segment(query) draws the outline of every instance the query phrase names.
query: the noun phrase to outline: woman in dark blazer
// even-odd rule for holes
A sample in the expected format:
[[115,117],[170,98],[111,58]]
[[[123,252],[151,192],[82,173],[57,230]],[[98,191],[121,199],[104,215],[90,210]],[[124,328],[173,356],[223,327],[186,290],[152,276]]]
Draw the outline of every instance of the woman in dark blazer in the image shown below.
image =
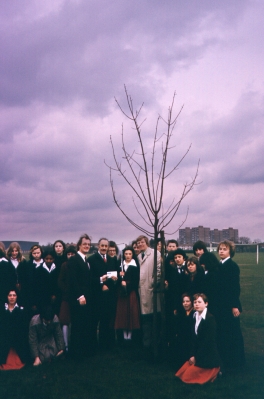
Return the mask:
[[174,337],[172,341],[169,346],[169,355],[171,362],[175,365],[176,371],[189,359],[190,355],[190,350],[192,334],[192,324],[194,311],[193,306],[193,296],[185,292],[182,296],[182,307],[181,311],[178,311],[174,317],[175,319],[175,332]]
[[244,348],[244,342],[240,327],[240,315],[242,311],[242,307],[239,299],[240,293],[240,271],[238,266],[232,259],[235,253],[235,244],[230,241],[226,240],[219,243],[217,248],[219,256],[221,260],[219,266],[219,296],[221,299],[221,306],[219,310],[219,351],[225,368],[234,368],[238,369],[243,367],[245,361]]
[[195,311],[192,326],[192,336],[190,354],[191,355],[188,361],[180,368],[176,374],[184,383],[194,383],[203,384],[210,381],[212,382],[217,376],[220,370],[220,359],[217,348],[216,329],[216,325],[214,317],[207,310],[208,301],[206,296],[203,294],[194,294],[194,307]]
[[7,302],[0,309],[0,370],[17,369],[21,369],[29,359],[28,334],[28,325],[26,316],[23,308],[17,305],[17,293],[15,289],[8,291]]
[[43,255],[44,262],[40,266],[36,268],[34,275],[34,289],[33,287],[34,295],[34,300],[33,305],[36,306],[39,314],[44,306],[52,306],[55,314],[59,314],[59,307],[60,303],[58,299],[59,298],[58,279],[58,270],[54,262],[55,256],[53,250],[47,250]]
[[183,281],[184,291],[184,292],[188,292],[191,295],[193,295],[200,292],[204,292],[203,287],[204,289],[204,270],[200,265],[198,258],[195,256],[193,256],[189,258],[188,257],[186,270]]
[[4,306],[6,299],[7,292],[13,287],[15,287],[17,281],[17,277],[16,272],[13,266],[8,260],[6,256],[4,244],[0,241],[0,307]]
[[213,314],[216,319],[217,324],[218,323],[219,307],[220,303],[219,298],[219,262],[214,253],[210,252],[206,252],[200,256],[199,261],[201,265],[205,271],[203,287],[203,293],[207,296],[208,300],[208,309],[211,314]]
[[12,242],[8,248],[7,251],[7,257],[9,261],[10,266],[12,266],[16,276],[16,288],[18,292],[18,304],[22,306],[24,306],[24,284],[26,277],[27,262],[22,253],[20,245],[16,242]]
[[121,269],[119,275],[119,284],[120,282],[115,323],[115,330],[123,330],[123,337],[125,341],[131,342],[133,332],[140,329],[140,314],[138,290],[139,280],[139,265],[137,257],[134,252],[133,247],[128,246],[123,251],[123,260],[120,267]]

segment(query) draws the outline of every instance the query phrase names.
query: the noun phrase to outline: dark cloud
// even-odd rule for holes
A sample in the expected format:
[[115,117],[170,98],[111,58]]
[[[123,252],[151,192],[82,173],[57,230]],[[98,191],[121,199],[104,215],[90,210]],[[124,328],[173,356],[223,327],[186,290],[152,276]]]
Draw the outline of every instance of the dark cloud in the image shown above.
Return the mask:
[[[228,68],[222,68],[222,60],[230,61],[230,65],[241,57],[240,67],[248,62],[247,52],[254,52],[257,32],[250,34],[254,15],[259,15],[262,6],[255,2],[243,0],[239,2],[226,0],[220,2],[202,1],[132,2],[117,1],[111,4],[105,0],[95,1],[48,1],[43,4],[29,0],[16,4],[6,1],[1,10],[0,101],[0,170],[1,195],[0,200],[0,234],[3,239],[33,239],[51,241],[59,237],[70,241],[86,230],[96,240],[103,234],[122,242],[134,238],[138,232],[130,226],[114,204],[109,181],[109,170],[103,162],[114,165],[109,136],[113,138],[117,157],[125,166],[120,143],[123,122],[126,145],[129,151],[140,152],[133,127],[114,103],[114,95],[122,107],[127,108],[123,84],[126,84],[136,110],[144,100],[142,120],[147,118],[142,127],[147,159],[151,159],[152,138],[159,112],[165,119],[173,91],[180,86],[179,104],[186,93],[196,99],[189,101],[178,121],[168,162],[168,168],[173,167],[192,142],[192,148],[179,169],[167,180],[164,207],[180,195],[184,183],[192,180],[200,157],[201,165],[197,182],[201,183],[189,195],[172,224],[171,231],[175,230],[184,219],[188,204],[190,208],[188,223],[193,225],[218,223],[247,225],[239,216],[239,210],[245,214],[250,208],[256,210],[252,218],[252,230],[260,231],[259,217],[263,212],[260,200],[263,178],[262,154],[263,150],[263,91],[261,87],[254,88],[246,73],[237,68],[239,87],[234,94],[230,89],[230,107],[221,100],[221,89],[225,76],[233,76]],[[116,193],[121,204],[136,222],[142,223],[133,206],[132,195],[125,182],[115,174],[114,179]],[[262,43],[259,39],[256,43],[258,56],[254,71],[259,72]],[[219,113],[213,111],[212,100],[219,106]],[[247,43],[247,49],[236,44]],[[188,85],[180,87],[183,78]],[[160,132],[164,132],[165,125],[161,123]],[[247,197],[250,190],[257,194]],[[201,75],[201,64],[206,67]],[[159,147],[156,156],[161,154]]]
[[[1,89],[0,102],[8,106],[25,105],[35,100],[51,104],[66,104],[80,98],[84,99],[89,110],[101,114],[105,113],[110,98],[119,91],[120,82],[136,84],[138,93],[143,92],[147,101],[149,89],[151,99],[154,92],[144,84],[145,76],[156,62],[164,71],[190,65],[205,52],[207,47],[214,45],[220,38],[217,32],[213,32],[211,37],[205,32],[216,24],[219,29],[227,29],[231,18],[235,21],[243,11],[247,1],[241,2],[238,10],[234,13],[235,2],[225,1],[220,5],[207,1],[200,3],[191,0],[186,7],[186,2],[169,2],[165,5],[157,1],[150,7],[148,3],[136,2],[131,3],[120,1],[111,6],[104,0],[97,2],[62,2],[60,8],[48,13],[37,13],[34,6],[36,2],[27,2],[26,9],[18,18],[16,9],[12,14],[9,5],[4,16],[9,18],[10,28],[1,31],[1,40],[2,56],[0,69]],[[28,13],[35,14],[39,17],[28,19]]]

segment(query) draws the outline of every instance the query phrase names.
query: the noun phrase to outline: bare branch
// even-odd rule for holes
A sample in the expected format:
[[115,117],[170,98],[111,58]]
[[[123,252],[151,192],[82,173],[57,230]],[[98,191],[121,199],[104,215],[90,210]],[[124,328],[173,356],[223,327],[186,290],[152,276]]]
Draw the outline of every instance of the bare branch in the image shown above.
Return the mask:
[[[130,218],[122,208],[116,197],[112,176],[112,172],[117,172],[135,194],[132,200],[137,213],[147,226],[154,229],[154,235],[157,236],[158,231],[167,227],[171,222],[175,216],[183,200],[194,187],[198,176],[199,162],[194,176],[190,183],[185,183],[178,199],[174,198],[165,211],[163,201],[166,179],[177,170],[191,149],[191,144],[174,166],[167,172],[168,153],[176,146],[171,144],[171,141],[177,121],[183,109],[183,104],[175,117],[173,114],[176,95],[174,91],[171,104],[168,109],[167,121],[159,114],[156,123],[151,154],[150,171],[148,168],[147,153],[144,147],[143,138],[141,130],[142,126],[146,119],[139,121],[139,116],[145,103],[142,103],[138,110],[134,110],[134,106],[132,98],[128,93],[126,86],[124,87],[128,110],[124,110],[116,98],[115,100],[119,108],[125,117],[133,123],[133,129],[137,135],[140,151],[132,150],[126,147],[123,128],[121,136],[123,157],[121,158],[128,164],[128,170],[124,169],[123,165],[117,159],[111,135],[110,139],[115,167],[109,165],[105,162],[110,171],[110,181],[114,202],[130,223],[141,231],[149,235],[153,235],[148,229],[140,226]],[[166,126],[166,133],[159,134],[160,121],[164,122]],[[161,159],[157,165],[157,145],[159,141],[161,148]],[[139,201],[140,208],[136,202],[136,199]],[[154,171],[158,165],[158,172]],[[185,219],[181,225],[185,222],[188,212]]]
[[186,215],[184,219],[177,229],[174,231],[170,233],[167,233],[167,235],[172,235],[179,231],[179,229],[183,226],[187,219],[189,211],[189,207],[187,207]]
[[192,144],[190,144],[188,148],[184,154],[175,166],[168,174],[164,176],[164,180],[165,179],[169,176],[175,171],[185,158],[189,152],[191,148]]

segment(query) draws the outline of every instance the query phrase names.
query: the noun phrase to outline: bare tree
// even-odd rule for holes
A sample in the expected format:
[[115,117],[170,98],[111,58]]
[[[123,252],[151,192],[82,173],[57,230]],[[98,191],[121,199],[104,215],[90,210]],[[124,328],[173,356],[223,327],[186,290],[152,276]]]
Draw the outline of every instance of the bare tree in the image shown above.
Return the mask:
[[[169,181],[178,169],[190,150],[191,144],[187,149],[171,167],[168,167],[169,161],[168,157],[170,152],[174,147],[171,142],[176,124],[183,107],[174,115],[175,92],[165,120],[160,114],[156,120],[152,144],[149,147],[142,133],[142,126],[145,120],[140,120],[143,103],[138,110],[134,109],[133,101],[125,86],[125,93],[127,105],[127,111],[122,107],[117,99],[115,99],[118,106],[127,119],[131,121],[135,134],[139,148],[130,149],[126,144],[124,129],[122,124],[121,142],[122,154],[121,160],[118,159],[112,136],[110,136],[110,140],[114,162],[114,166],[107,165],[110,171],[110,181],[114,202],[125,217],[132,225],[145,234],[153,238],[156,246],[159,235],[168,227],[173,220],[183,200],[195,186],[198,174],[199,160],[193,177],[189,181],[183,184],[182,189],[177,198],[174,196],[165,208],[164,204],[165,194],[167,194]],[[132,200],[135,208],[143,223],[138,223],[123,207],[119,201],[115,191],[113,176],[116,172],[125,182],[133,194]],[[155,250],[154,267],[154,319],[155,321],[157,310],[157,253]],[[175,234],[184,223],[188,214],[188,209],[185,218],[175,230],[165,234]],[[165,127],[165,131],[161,131],[161,121]]]
[[252,242],[250,238],[245,236],[243,236],[239,238],[239,243],[242,244],[250,244]]

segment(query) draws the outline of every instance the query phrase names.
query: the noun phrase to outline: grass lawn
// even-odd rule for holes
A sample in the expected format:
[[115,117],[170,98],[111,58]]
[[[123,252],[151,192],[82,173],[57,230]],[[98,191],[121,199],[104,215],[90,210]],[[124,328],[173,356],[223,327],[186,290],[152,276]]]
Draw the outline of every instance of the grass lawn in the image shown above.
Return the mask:
[[87,399],[106,399],[111,398],[132,399],[190,399],[212,399],[263,399],[264,395],[264,274],[264,254],[260,253],[260,265],[256,265],[256,254],[237,254],[234,259],[240,266],[241,272],[241,299],[243,307],[243,313],[241,317],[242,329],[244,337],[247,361],[245,371],[218,379],[214,383],[201,386],[185,385],[174,377],[175,369],[165,362],[159,364],[148,362],[142,359],[138,350],[124,349],[117,349],[115,353],[101,354],[80,364],[71,360],[67,360],[35,368],[28,366],[19,371],[0,371],[0,399]]

